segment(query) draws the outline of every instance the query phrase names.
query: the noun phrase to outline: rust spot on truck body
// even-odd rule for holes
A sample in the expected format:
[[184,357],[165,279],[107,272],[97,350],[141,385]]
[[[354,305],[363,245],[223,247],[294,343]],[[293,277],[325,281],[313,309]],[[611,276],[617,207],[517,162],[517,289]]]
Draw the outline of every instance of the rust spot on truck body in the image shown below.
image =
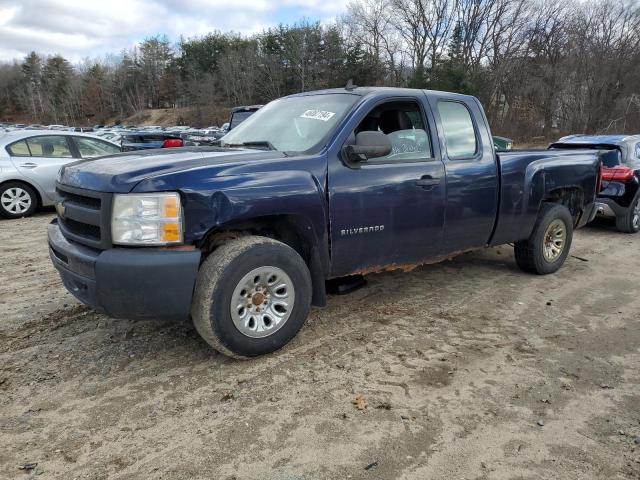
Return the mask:
[[419,267],[439,263],[446,260],[451,260],[455,257],[463,254],[478,250],[478,248],[474,248],[470,249],[466,249],[454,252],[441,256],[423,260],[416,263],[400,264],[395,263],[387,265],[369,267],[352,272],[351,275],[366,275],[374,273],[390,272],[399,270],[406,273],[410,272]]

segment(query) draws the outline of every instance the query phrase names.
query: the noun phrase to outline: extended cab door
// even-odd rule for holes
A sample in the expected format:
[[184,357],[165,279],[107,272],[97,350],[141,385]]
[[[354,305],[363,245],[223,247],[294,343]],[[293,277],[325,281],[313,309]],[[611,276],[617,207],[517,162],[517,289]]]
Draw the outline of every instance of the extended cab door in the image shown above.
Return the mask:
[[444,235],[445,254],[478,248],[487,245],[493,231],[497,215],[499,187],[499,174],[492,140],[485,115],[477,99],[472,97],[441,92],[428,92],[427,96],[432,110],[436,116],[440,143],[447,177],[447,198]]
[[415,94],[368,101],[361,104],[347,126],[347,137],[342,146],[354,141],[356,134],[362,131],[377,130],[387,135],[392,145],[392,152],[387,156],[351,165],[339,150],[329,158],[328,182],[330,222],[332,276],[342,276],[360,271],[379,269],[391,265],[410,265],[438,256],[442,250],[445,202],[445,172],[443,162],[435,153],[432,143],[435,131],[432,127],[431,115],[420,91]]

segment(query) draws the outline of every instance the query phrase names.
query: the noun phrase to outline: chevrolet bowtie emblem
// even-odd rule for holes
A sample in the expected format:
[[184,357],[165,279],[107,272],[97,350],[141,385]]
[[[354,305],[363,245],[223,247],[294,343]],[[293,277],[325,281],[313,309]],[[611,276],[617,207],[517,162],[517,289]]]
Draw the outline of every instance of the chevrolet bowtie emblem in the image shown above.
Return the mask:
[[58,202],[56,202],[56,210],[59,216],[59,217],[64,218],[66,209],[64,202],[60,201]]

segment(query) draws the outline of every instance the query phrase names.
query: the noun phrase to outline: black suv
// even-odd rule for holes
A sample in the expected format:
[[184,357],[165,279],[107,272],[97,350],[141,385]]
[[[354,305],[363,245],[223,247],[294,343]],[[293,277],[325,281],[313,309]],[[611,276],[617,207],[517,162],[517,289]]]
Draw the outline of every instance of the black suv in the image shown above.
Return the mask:
[[597,149],[607,151],[603,155],[602,183],[601,190],[597,198],[598,215],[616,219],[616,226],[619,231],[627,233],[637,233],[640,229],[640,135],[573,135],[564,137],[548,147],[554,149]]

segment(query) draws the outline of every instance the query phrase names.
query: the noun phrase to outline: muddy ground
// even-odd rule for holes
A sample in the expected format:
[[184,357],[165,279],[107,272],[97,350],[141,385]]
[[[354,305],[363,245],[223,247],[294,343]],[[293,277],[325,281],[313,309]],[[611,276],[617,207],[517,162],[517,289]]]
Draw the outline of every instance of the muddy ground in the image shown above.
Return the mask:
[[[331,297],[328,308],[315,310],[297,338],[281,352],[252,361],[233,361],[211,351],[189,323],[114,320],[79,305],[63,288],[47,257],[45,227],[53,215],[49,211],[28,219],[0,223],[0,478],[115,479],[517,479],[640,479],[640,378],[640,238],[619,234],[608,224],[593,225],[576,234],[572,257],[558,274],[539,278],[517,270],[510,247],[488,249],[408,273],[390,273],[370,276],[368,286],[348,296]],[[368,406],[360,412],[352,402],[361,394]]]

